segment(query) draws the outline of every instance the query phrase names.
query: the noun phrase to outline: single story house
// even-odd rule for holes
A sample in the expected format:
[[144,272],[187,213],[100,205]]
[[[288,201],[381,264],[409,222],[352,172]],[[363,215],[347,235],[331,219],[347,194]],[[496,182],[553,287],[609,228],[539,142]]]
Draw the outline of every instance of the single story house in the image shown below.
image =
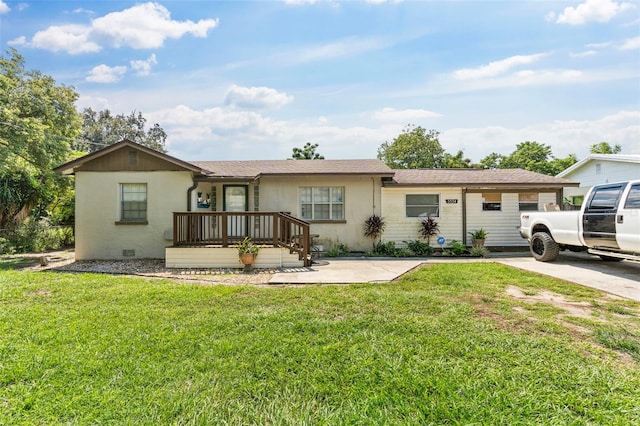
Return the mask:
[[568,180],[520,170],[441,169],[437,170],[392,170],[379,160],[269,160],[247,161],[185,161],[126,140],[117,143],[57,167],[55,172],[75,176],[76,200],[76,259],[164,258],[168,267],[241,267],[234,245],[247,236],[263,246],[256,261],[256,267],[292,266],[308,265],[312,245],[323,245],[326,249],[340,242],[356,252],[370,249],[372,241],[363,235],[362,224],[372,214],[383,216],[388,225],[381,239],[398,242],[419,238],[418,223],[425,214],[437,218],[442,236],[449,242],[453,240],[466,241],[466,232],[482,227],[489,232],[488,246],[519,246],[527,243],[519,237],[516,227],[520,211],[540,208],[545,202],[561,203],[563,187],[575,184]]
[[557,177],[573,180],[581,184],[577,187],[568,187],[564,189],[564,196],[569,204],[576,206],[581,206],[584,197],[592,186],[601,184],[626,181],[640,178],[640,155],[604,154],[592,154],[574,164],[557,175]]

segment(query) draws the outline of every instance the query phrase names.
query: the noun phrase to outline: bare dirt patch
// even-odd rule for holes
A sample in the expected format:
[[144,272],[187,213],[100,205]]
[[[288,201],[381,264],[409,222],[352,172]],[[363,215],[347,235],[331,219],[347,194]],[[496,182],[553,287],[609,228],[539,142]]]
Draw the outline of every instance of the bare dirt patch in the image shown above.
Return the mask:
[[530,303],[542,302],[550,304],[555,307],[565,310],[567,315],[584,318],[592,318],[592,307],[591,303],[585,302],[580,302],[568,301],[561,295],[546,290],[534,295],[527,295],[519,288],[515,286],[509,286],[506,290],[507,295],[520,300]]

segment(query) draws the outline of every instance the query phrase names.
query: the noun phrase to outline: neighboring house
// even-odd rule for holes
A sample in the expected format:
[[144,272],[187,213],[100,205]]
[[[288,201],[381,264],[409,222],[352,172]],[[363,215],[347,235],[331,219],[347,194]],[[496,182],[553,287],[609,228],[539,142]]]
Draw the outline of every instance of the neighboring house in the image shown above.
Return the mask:
[[579,182],[579,187],[565,188],[564,196],[567,202],[572,205],[577,206],[581,205],[585,195],[592,186],[601,184],[633,180],[640,178],[640,155],[602,154],[592,154],[558,174],[557,177],[568,179]]
[[262,267],[307,265],[312,244],[321,244],[327,248],[340,242],[355,251],[370,250],[371,240],[363,236],[363,223],[372,214],[383,215],[388,225],[381,239],[401,244],[404,240],[419,239],[418,220],[427,213],[439,219],[441,235],[449,242],[454,239],[465,241],[467,232],[482,227],[490,233],[486,243],[491,246],[509,246],[526,245],[515,230],[520,210],[541,209],[542,204],[562,201],[562,187],[572,185],[571,181],[520,170],[474,170],[468,169],[392,170],[379,160],[274,160],[252,161],[201,161],[187,162],[125,140],[55,168],[58,173],[75,176],[76,200],[76,259],[165,258],[169,267],[241,267],[233,245],[247,235],[263,246],[254,265]]
[[[440,236],[444,237],[446,246],[453,240],[461,241],[470,244],[468,233],[482,228],[489,233],[485,245],[495,247],[527,246],[527,241],[521,238],[517,229],[521,211],[543,210],[545,204],[557,204],[561,202],[563,186],[578,185],[568,180],[519,169],[409,169],[395,171],[393,179],[384,183],[382,191],[382,213],[387,222],[383,239],[399,243],[419,238],[419,223],[426,213],[435,218],[439,225]],[[430,245],[438,247],[433,238]]]

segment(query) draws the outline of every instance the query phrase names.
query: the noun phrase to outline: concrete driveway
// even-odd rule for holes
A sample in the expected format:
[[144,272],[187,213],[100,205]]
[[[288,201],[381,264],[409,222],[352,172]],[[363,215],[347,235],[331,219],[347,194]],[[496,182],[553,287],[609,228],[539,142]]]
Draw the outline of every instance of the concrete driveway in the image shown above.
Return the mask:
[[629,261],[613,262],[602,261],[599,257],[584,253],[562,252],[555,262],[538,262],[530,256],[496,258],[494,261],[521,269],[546,275],[586,286],[629,299],[640,301],[640,262]]
[[629,299],[640,301],[640,262],[623,261],[619,262],[605,262],[597,257],[583,253],[562,252],[559,258],[554,262],[537,262],[526,252],[514,253],[491,253],[489,258],[481,259],[457,258],[389,259],[356,258],[352,259],[324,259],[319,263],[307,268],[299,268],[277,273],[269,280],[269,284],[300,284],[389,282],[423,264],[443,262],[451,263],[468,262],[497,262],[524,270],[535,272],[600,290]]

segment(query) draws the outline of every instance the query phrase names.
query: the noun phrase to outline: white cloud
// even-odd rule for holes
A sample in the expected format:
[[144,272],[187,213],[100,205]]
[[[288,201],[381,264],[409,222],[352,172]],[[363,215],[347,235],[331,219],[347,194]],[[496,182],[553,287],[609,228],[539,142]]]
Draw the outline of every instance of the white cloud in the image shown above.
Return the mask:
[[505,73],[511,69],[520,65],[530,64],[548,55],[547,53],[539,53],[541,54],[525,55],[517,55],[501,60],[492,62],[486,65],[475,68],[467,68],[454,71],[454,78],[461,80],[471,80],[497,76]]
[[90,28],[80,25],[65,25],[63,26],[52,26],[42,31],[38,31],[32,38],[30,42],[24,37],[19,37],[19,44],[16,38],[16,45],[47,50],[55,52],[61,51],[65,51],[71,54],[75,54],[97,52],[102,48],[94,41],[90,40]]
[[617,48],[620,50],[633,50],[640,49],[640,36],[639,36],[637,37],[636,37],[624,40],[622,44]]
[[229,106],[254,109],[263,108],[278,108],[292,101],[293,97],[268,87],[244,87],[233,85],[226,91],[224,103]]
[[567,7],[558,16],[552,11],[546,18],[553,20],[558,24],[581,25],[591,22],[608,22],[615,16],[624,11],[635,7],[634,3],[622,2],[616,2],[612,0],[587,0],[575,7]]
[[392,108],[384,108],[381,110],[373,112],[373,119],[384,122],[394,122],[400,125],[405,125],[422,121],[428,119],[442,117],[442,114],[422,109],[409,109],[399,110]]
[[0,0],[0,14],[8,13],[11,9],[10,8],[4,1]]
[[322,45],[318,45],[307,47],[303,49],[295,50],[281,55],[277,55],[275,59],[277,63],[294,64],[345,57],[350,57],[371,51],[380,50],[392,46],[395,42],[387,40],[387,41],[377,38],[359,38],[353,37]]
[[147,60],[134,60],[130,61],[131,68],[136,71],[136,75],[141,76],[148,76],[151,72],[152,66],[157,64],[156,54],[151,54]]
[[119,81],[123,77],[127,70],[127,67],[121,66],[110,67],[106,65],[102,64],[93,68],[90,73],[86,78],[86,81],[90,82],[99,83],[114,83]]
[[577,53],[570,53],[570,57],[577,58],[593,56],[597,54],[598,52],[595,50],[589,50],[585,51]]
[[192,21],[179,21],[171,20],[170,13],[165,7],[157,3],[144,3],[119,12],[113,12],[92,21],[92,29],[101,36],[107,36],[109,44],[115,47],[127,46],[139,49],[160,48],[167,38],[177,39],[189,33],[195,37],[204,38],[209,30],[217,26],[219,20],[211,19],[200,20],[196,24]]
[[20,44],[24,46],[54,51],[65,51],[71,54],[87,53],[100,51],[106,45],[118,48],[125,46],[137,49],[160,48],[166,39],[178,39],[187,34],[200,38],[205,38],[209,30],[217,26],[219,20],[213,19],[205,19],[195,22],[189,20],[183,21],[176,21],[171,19],[170,12],[162,5],[151,2],[137,5],[119,12],[114,12],[92,20],[91,25],[72,25],[52,26],[35,34],[29,42],[23,37]]
[[572,120],[545,122],[520,128],[512,128],[500,126],[491,126],[479,128],[457,128],[445,129],[440,136],[440,142],[448,152],[454,152],[461,148],[466,156],[477,162],[492,152],[508,154],[514,151],[518,143],[529,140],[550,145],[554,156],[562,158],[575,153],[579,159],[589,154],[588,149],[593,144],[604,140],[613,145],[618,144],[622,145],[624,153],[630,154],[635,153],[640,155],[640,147],[637,143],[637,136],[640,132],[640,111],[622,111],[592,120]]

